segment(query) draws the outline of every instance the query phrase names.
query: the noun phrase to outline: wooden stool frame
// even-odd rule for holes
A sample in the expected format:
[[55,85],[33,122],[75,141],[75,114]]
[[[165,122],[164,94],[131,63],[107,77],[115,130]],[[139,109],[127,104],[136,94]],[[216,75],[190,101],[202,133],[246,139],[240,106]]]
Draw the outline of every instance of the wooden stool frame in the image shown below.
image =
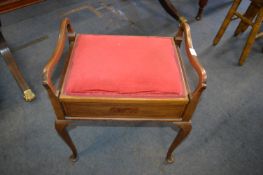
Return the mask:
[[[177,146],[187,137],[191,130],[191,119],[197,105],[202,92],[206,87],[206,72],[199,62],[195,52],[194,51],[191,39],[190,29],[186,21],[186,20],[180,24],[179,30],[174,38],[175,44],[175,49],[179,50],[180,45],[183,39],[185,42],[185,46],[189,61],[197,73],[199,80],[197,85],[194,91],[190,93],[190,89],[187,83],[187,90],[188,96],[185,98],[139,98],[93,97],[84,97],[68,96],[63,93],[63,81],[68,64],[69,55],[64,67],[58,88],[54,85],[51,79],[55,67],[61,58],[65,46],[65,42],[68,38],[69,44],[69,51],[71,52],[74,45],[76,34],[71,27],[69,19],[64,19],[62,23],[61,23],[59,36],[56,48],[52,56],[44,69],[44,77],[43,84],[47,91],[56,115],[55,128],[58,133],[72,151],[71,160],[76,162],[78,155],[77,150],[66,128],[75,121],[103,121],[107,120],[112,121],[131,121],[168,122],[172,123],[179,127],[180,129],[176,137],[170,146],[167,153],[166,158],[167,162],[172,163],[173,161],[172,153]],[[183,70],[184,78],[187,79]],[[169,116],[172,112],[173,116]]]
[[[247,58],[254,42],[256,38],[262,37],[262,33],[258,33],[263,20],[263,1],[261,0],[251,0],[251,2],[244,15],[240,14],[237,10],[242,0],[234,0],[234,1],[223,22],[220,28],[213,41],[213,45],[217,45],[222,37],[227,28],[231,21],[232,20],[237,19],[233,17],[236,17],[241,19],[241,20],[239,24],[234,33],[234,36],[237,36],[246,31],[249,26],[251,26],[252,27],[245,45],[239,60],[239,65],[243,65]],[[254,18],[256,18],[254,22],[253,23]]]

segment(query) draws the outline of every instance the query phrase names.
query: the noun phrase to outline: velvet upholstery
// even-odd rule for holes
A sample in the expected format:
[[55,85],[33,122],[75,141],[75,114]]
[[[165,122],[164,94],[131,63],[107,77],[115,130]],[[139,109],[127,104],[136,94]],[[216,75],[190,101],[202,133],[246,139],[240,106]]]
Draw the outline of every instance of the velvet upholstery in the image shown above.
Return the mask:
[[66,95],[89,96],[110,96],[133,97],[186,97],[186,90],[181,68],[178,54],[174,44],[173,38],[169,37],[161,37],[129,36],[99,35],[93,35],[79,34],[76,38],[69,64],[66,74],[63,88]]

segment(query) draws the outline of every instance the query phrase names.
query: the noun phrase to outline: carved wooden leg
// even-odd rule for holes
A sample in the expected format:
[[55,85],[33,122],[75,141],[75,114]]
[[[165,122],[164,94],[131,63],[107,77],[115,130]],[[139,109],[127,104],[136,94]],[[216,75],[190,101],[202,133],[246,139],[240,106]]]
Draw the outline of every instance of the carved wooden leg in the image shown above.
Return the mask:
[[1,31],[1,20],[0,22],[0,53],[4,59],[9,69],[16,81],[24,95],[25,102],[26,101],[32,101],[35,97],[35,95],[29,87],[23,76],[18,67],[15,61],[9,48],[8,47],[4,38]]
[[196,17],[196,20],[201,20],[202,18],[204,8],[207,4],[208,0],[199,0],[199,10]]
[[213,45],[215,45],[219,42],[225,31],[227,27],[231,21],[231,19],[233,16],[238,7],[241,2],[241,0],[235,0],[232,5],[229,11],[228,12],[228,13],[221,26],[215,38],[214,37]]
[[160,3],[167,13],[169,14],[179,22],[180,22],[181,18],[180,20],[180,16],[177,10],[170,0],[159,0]]
[[[259,10],[259,8],[255,5],[252,3],[251,3],[243,16],[249,20],[249,21],[253,21],[253,20],[257,14]],[[244,32],[248,28],[249,24],[245,22],[242,20],[241,20],[238,26],[235,31],[234,36],[238,36],[239,34]]]
[[167,163],[173,163],[174,161],[173,156],[172,158],[172,154],[176,147],[178,147],[182,142],[189,134],[192,128],[191,123],[192,122],[187,122],[189,123],[180,123],[176,124],[180,129],[180,130],[176,137],[170,146],[167,153],[166,158]]
[[69,124],[69,122],[64,120],[56,120],[55,123],[55,128],[57,132],[64,141],[69,147],[71,150],[73,154],[70,157],[71,160],[75,162],[76,160],[77,162],[78,153],[77,155],[77,150],[69,134],[68,133],[67,128],[66,128]]
[[258,32],[260,28],[263,18],[263,9],[262,7],[259,11],[258,15],[254,24],[252,27],[252,28],[246,43],[241,55],[239,62],[240,65],[244,65],[243,64],[247,58],[247,57],[254,42],[256,38]]

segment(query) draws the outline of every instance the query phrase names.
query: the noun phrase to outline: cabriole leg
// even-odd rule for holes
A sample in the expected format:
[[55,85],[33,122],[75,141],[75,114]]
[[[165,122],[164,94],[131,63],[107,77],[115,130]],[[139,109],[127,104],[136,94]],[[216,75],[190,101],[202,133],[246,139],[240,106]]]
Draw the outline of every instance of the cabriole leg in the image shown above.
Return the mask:
[[71,154],[70,158],[73,162],[77,161],[78,153],[77,155],[77,150],[69,134],[68,135],[67,127],[69,124],[69,122],[64,120],[56,120],[55,123],[55,128],[60,137],[64,140],[64,142],[68,145],[72,152],[72,156]]
[[170,146],[167,153],[166,158],[166,162],[168,163],[172,163],[174,162],[174,158],[173,158],[172,154],[176,147],[178,147],[182,142],[189,134],[192,128],[191,123],[191,122],[188,123],[176,124],[180,129],[180,130],[176,137]]

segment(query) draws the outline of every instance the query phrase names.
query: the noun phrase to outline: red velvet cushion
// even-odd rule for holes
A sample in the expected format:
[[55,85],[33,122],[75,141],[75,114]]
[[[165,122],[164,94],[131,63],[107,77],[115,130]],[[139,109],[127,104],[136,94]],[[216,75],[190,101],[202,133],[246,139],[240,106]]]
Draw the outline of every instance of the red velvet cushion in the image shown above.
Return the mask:
[[64,87],[64,91],[66,95],[91,96],[119,96],[128,97],[132,96],[139,97],[151,96],[155,97],[164,96],[180,97],[186,95],[185,85],[183,81],[182,74],[176,50],[174,46],[173,39],[169,37],[152,37],[130,36],[95,35],[86,35],[82,34],[77,36],[70,60],[68,69],[66,75]]

